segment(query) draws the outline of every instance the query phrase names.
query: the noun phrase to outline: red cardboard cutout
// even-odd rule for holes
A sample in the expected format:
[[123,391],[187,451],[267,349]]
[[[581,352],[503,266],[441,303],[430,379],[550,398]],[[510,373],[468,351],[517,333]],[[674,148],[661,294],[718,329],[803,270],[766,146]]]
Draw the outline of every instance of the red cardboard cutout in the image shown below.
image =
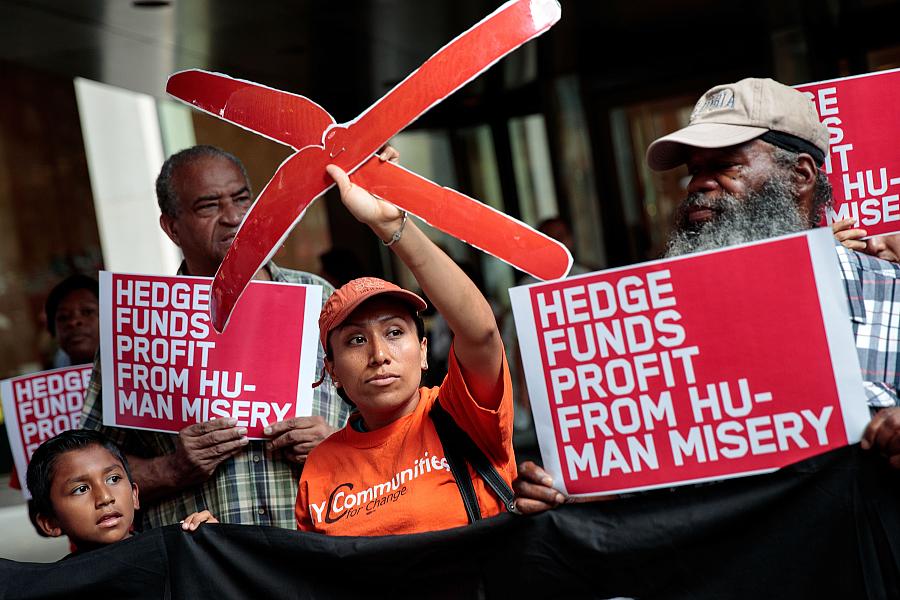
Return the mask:
[[392,203],[419,216],[442,231],[459,238],[539,278],[550,279],[565,276],[573,259],[562,244],[507,216],[457,192],[442,187],[392,164],[380,164],[374,153],[427,110],[476,77],[505,55],[550,28],[561,17],[557,0],[515,0],[507,3],[436,53],[420,67],[357,118],[338,125],[324,109],[306,98],[222,75],[195,70],[178,73],[170,77],[166,92],[204,111],[297,149],[280,167],[252,207],[216,275],[212,291],[211,316],[215,329],[222,332],[240,295],[257,270],[268,261],[313,200],[334,185],[324,167],[334,163],[352,175],[351,180]]
[[900,232],[900,154],[896,147],[896,141],[900,136],[900,113],[894,106],[896,97],[900,97],[900,70],[893,70],[802,85],[796,88],[807,94],[814,103],[821,119],[828,128],[830,147],[825,169],[834,191],[834,207],[825,212],[827,225],[845,218],[854,218],[870,237]]
[[858,441],[869,417],[831,233],[825,228],[804,234],[512,289],[511,297],[544,465],[566,493],[585,496],[675,485],[769,471],[831,449]]
[[210,279],[195,277],[162,277],[101,272],[101,354],[103,381],[103,424],[174,433],[187,426],[214,418],[236,418],[239,426],[247,427],[250,439],[262,439],[262,428],[277,421],[311,414],[318,341],[317,316],[321,306],[321,287],[271,282],[254,282],[247,288],[246,299],[237,310],[241,318],[226,332],[218,335],[209,324]]
[[84,397],[92,372],[92,365],[80,365],[41,372],[0,381],[0,395],[2,402],[4,418],[11,451],[22,491],[26,499],[30,497],[25,481],[27,466],[34,451],[41,443],[66,430],[79,428]]

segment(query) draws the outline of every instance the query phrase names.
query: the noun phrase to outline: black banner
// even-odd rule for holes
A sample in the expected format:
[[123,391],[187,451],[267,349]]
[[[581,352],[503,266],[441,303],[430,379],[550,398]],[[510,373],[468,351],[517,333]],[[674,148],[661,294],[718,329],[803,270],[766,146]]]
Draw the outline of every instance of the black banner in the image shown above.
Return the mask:
[[389,597],[488,598],[525,597],[608,598],[613,597],[698,599],[753,598],[900,598],[900,474],[888,468],[885,459],[852,446],[800,463],[772,474],[678,489],[654,491],[612,501],[571,505],[534,517],[503,516],[460,529],[418,535],[375,538],[332,538],[271,528],[231,525],[205,525],[190,535],[176,526],[150,531],[114,545],[48,565],[0,561],[0,598],[77,598],[95,595],[100,598],[378,598]]

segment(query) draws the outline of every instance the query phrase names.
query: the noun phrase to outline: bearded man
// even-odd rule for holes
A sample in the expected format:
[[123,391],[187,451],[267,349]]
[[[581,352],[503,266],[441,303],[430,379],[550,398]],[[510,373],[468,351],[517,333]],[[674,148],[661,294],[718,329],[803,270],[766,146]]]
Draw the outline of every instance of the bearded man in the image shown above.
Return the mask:
[[[666,251],[669,257],[799,232],[819,225],[824,209],[832,203],[832,189],[822,168],[829,150],[827,128],[820,122],[812,102],[802,93],[770,79],[748,79],[711,88],[697,102],[687,127],[654,141],[647,150],[647,163],[653,170],[664,171],[686,163],[690,177],[687,196],[676,213],[676,222]],[[863,435],[862,449],[876,448],[894,468],[900,469],[900,358],[897,329],[900,318],[900,266],[836,244],[868,404],[874,416]],[[565,501],[561,494],[549,487],[553,482],[547,473],[532,463],[522,463],[516,483],[517,505],[522,512],[539,512]]]

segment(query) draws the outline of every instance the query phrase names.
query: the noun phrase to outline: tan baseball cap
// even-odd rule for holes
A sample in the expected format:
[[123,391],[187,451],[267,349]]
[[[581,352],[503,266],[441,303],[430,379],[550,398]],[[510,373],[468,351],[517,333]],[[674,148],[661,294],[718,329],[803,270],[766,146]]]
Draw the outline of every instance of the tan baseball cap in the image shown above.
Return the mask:
[[828,130],[820,121],[812,101],[801,92],[770,79],[747,78],[737,82],[713,87],[700,98],[693,109],[688,126],[654,141],[648,149],[646,157],[649,168],[659,171],[671,169],[686,162],[688,147],[721,148],[744,143],[772,131],[796,138],[822,153],[821,158],[828,154]]

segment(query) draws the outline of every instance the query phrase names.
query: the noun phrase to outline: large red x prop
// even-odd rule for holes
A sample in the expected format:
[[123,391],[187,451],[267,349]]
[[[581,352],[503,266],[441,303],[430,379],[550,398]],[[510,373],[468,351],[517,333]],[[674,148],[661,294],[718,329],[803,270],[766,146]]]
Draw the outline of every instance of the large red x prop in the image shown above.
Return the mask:
[[171,75],[167,85],[167,92],[199,109],[296,149],[270,180],[247,215],[214,279],[211,295],[211,321],[216,330],[222,332],[239,297],[256,272],[269,260],[311,203],[334,185],[324,168],[331,163],[351,174],[352,182],[425,220],[431,225],[543,280],[566,276],[573,260],[566,247],[516,220],[452,189],[442,187],[397,165],[381,161],[373,155],[406,126],[510,52],[550,28],[561,16],[557,0],[512,0],[448,44],[353,121],[339,125],[322,107],[304,97],[206,71],[190,70]]

